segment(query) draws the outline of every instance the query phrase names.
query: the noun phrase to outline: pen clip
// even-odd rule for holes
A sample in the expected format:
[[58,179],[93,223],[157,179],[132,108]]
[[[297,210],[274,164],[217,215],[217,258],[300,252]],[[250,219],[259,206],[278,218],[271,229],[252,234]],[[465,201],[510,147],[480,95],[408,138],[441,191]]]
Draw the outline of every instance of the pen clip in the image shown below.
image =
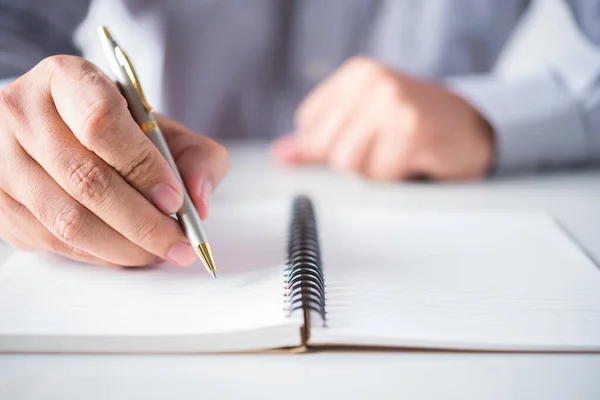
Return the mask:
[[140,83],[132,64],[129,59],[125,52],[122,50],[120,46],[115,46],[114,50],[116,58],[119,64],[125,71],[126,75],[137,94],[139,98],[142,105],[147,112],[153,112],[153,108],[149,105],[146,99]]

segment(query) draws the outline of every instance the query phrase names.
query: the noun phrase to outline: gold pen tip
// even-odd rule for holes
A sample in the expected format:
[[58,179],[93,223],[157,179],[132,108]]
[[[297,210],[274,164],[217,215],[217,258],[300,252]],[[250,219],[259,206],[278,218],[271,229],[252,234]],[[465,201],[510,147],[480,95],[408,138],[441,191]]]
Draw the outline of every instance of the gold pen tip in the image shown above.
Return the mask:
[[99,26],[98,29],[99,34],[102,36],[107,38],[107,39],[112,41],[113,40],[112,36],[106,27],[102,26]]
[[195,250],[208,272],[216,279],[216,268],[214,260],[210,246],[208,242],[204,242],[195,247]]

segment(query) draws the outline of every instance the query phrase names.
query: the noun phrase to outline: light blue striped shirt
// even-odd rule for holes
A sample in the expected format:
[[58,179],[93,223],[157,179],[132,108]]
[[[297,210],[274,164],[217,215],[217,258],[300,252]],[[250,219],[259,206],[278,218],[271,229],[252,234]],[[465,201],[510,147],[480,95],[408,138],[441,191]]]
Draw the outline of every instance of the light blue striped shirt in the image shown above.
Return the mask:
[[[47,55],[63,53],[82,54],[102,66],[102,57],[93,41],[85,41],[94,31],[95,23],[106,24],[131,55],[151,100],[159,110],[207,135],[219,138],[272,138],[291,130],[294,110],[311,88],[354,54],[371,56],[400,71],[424,78],[445,79],[450,88],[469,100],[493,125],[497,146],[497,171],[502,172],[578,165],[600,161],[600,27],[600,0],[565,0],[578,26],[589,42],[580,49],[560,49],[565,56],[540,68],[538,73],[518,78],[502,78],[490,72],[513,29],[529,5],[529,0],[140,0],[59,0],[0,0],[0,78],[10,79],[24,73]],[[109,16],[108,20],[93,20],[98,15]],[[87,44],[82,48],[76,45],[76,38]]]

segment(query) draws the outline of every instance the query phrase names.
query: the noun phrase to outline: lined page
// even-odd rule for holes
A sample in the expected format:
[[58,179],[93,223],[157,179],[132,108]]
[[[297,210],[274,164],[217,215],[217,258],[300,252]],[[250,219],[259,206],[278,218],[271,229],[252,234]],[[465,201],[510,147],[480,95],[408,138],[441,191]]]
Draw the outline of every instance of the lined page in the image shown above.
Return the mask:
[[600,350],[600,270],[563,232],[552,219],[543,214],[416,212],[410,214],[338,211],[331,214],[321,210],[319,215],[324,267],[327,285],[327,329],[311,328],[311,343],[330,344],[427,347],[505,350]]
[[122,269],[93,266],[70,261],[62,257],[18,252],[0,266],[0,341],[3,335],[84,335],[106,336],[214,334],[266,328],[292,324],[284,315],[282,297],[282,277],[286,253],[286,231],[289,218],[289,204],[282,202],[212,208],[212,216],[205,224],[205,229],[211,242],[218,269],[218,279],[212,279],[199,262],[188,268],[181,268],[166,263],[145,268]]

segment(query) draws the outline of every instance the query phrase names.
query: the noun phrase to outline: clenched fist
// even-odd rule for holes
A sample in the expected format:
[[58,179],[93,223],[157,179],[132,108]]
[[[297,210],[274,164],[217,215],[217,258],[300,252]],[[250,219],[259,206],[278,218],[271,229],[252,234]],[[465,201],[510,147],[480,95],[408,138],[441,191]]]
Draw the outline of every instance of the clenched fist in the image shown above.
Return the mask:
[[421,177],[442,180],[457,180],[478,179],[484,177],[493,163],[494,155],[492,127],[465,101],[438,84],[420,81],[393,71],[370,59],[361,57],[350,60],[314,90],[300,106],[296,114],[294,132],[276,141],[273,148],[276,158],[284,164],[323,163],[344,171],[356,173],[378,180],[399,180]]
[[[0,92],[0,238],[19,249],[49,251],[89,263],[130,266],[144,265],[161,258],[182,266],[190,264],[197,258],[175,219],[169,217],[181,208],[183,202],[181,185],[163,157],[134,121],[129,112],[125,100],[110,80],[92,64],[80,58],[71,56],[53,56],[45,60]],[[202,217],[206,217],[212,190],[228,171],[228,157],[223,147],[167,118],[160,117],[159,122],[188,189]]]

